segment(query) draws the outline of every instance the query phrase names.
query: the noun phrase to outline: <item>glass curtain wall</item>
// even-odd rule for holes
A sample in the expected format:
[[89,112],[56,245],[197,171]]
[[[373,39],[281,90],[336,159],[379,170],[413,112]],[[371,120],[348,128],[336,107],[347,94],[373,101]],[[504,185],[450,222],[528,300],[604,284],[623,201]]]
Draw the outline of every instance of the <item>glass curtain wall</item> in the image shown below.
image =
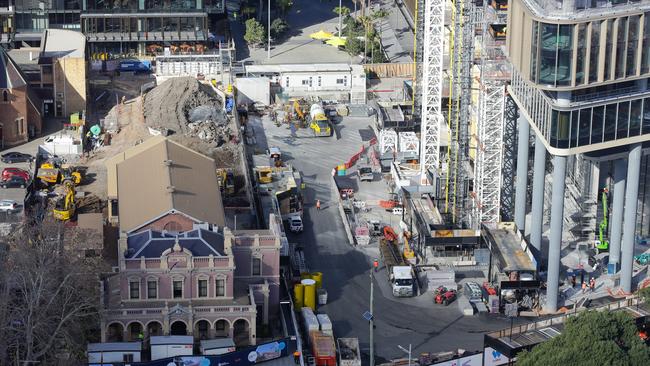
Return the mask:
[[650,72],[650,12],[646,12],[644,15],[643,35],[643,39],[641,67],[641,72],[642,74]]
[[602,21],[595,21],[590,23],[591,30],[590,47],[589,79],[589,82],[596,82],[598,79],[599,62],[600,46],[600,34]]
[[617,40],[615,64],[615,78],[621,78],[625,76],[625,57],[626,53],[627,37],[627,18],[623,17],[618,19],[617,32]]
[[584,83],[585,79],[585,68],[586,56],[587,48],[586,50],[587,42],[587,23],[580,23],[578,26],[578,32],[577,34],[578,40],[576,72],[576,85],[580,85]]
[[[571,86],[572,78],[573,48],[573,39],[574,25],[563,25],[540,23],[539,30],[539,38],[535,26],[533,30],[533,40],[534,46],[532,50],[531,61],[531,78],[539,83],[554,86]],[[585,73],[583,68],[580,73]],[[582,46],[584,49],[584,42]]]
[[605,68],[604,76],[604,80],[610,80],[612,71],[612,65],[613,31],[613,19],[608,19],[606,22],[606,38],[605,51],[605,55],[604,70]]
[[627,53],[626,51],[626,76],[635,76],[638,70],[637,65],[638,43],[639,39],[640,25],[640,16],[637,15],[629,17],[628,26]]

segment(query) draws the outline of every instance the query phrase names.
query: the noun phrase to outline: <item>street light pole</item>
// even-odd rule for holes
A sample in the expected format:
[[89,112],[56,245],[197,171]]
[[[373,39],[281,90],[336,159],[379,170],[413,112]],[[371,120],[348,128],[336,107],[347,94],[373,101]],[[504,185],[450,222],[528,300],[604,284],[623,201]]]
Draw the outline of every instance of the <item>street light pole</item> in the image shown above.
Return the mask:
[[338,35],[340,39],[341,36],[342,18],[342,0],[339,0],[339,30]]
[[374,293],[374,278],[373,273],[375,269],[374,267],[370,272],[370,311],[371,317],[369,322],[370,342],[370,366],[375,366],[374,357],[374,315],[373,311]]
[[270,31],[271,31],[270,27],[271,23],[270,8],[270,0],[268,0],[267,7],[267,33],[268,37],[267,46],[267,59],[271,59],[271,36]]

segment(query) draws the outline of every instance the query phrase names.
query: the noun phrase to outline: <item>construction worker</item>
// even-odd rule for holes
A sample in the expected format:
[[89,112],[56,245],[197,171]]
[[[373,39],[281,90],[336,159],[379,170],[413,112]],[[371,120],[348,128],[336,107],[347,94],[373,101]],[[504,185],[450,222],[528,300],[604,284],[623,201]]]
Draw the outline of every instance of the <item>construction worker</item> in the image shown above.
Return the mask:
[[321,203],[319,199],[317,199],[316,204],[317,211],[318,210],[322,209],[321,208]]
[[295,364],[300,364],[300,351],[296,350],[293,354]]
[[595,289],[595,279],[592,277],[589,282],[589,286],[591,291],[593,292]]
[[582,291],[583,295],[585,292],[586,294],[587,286],[586,282],[583,282],[582,285]]

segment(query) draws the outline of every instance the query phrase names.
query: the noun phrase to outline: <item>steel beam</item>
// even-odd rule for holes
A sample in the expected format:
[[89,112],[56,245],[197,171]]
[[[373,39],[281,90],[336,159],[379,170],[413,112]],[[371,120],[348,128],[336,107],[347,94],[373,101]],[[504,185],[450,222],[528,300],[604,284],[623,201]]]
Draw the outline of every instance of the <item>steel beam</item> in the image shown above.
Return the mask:
[[519,230],[525,231],[526,200],[527,190],[528,161],[529,143],[529,131],[530,127],[526,118],[522,115],[518,120],[518,140],[517,163],[516,188],[515,195],[515,223]]

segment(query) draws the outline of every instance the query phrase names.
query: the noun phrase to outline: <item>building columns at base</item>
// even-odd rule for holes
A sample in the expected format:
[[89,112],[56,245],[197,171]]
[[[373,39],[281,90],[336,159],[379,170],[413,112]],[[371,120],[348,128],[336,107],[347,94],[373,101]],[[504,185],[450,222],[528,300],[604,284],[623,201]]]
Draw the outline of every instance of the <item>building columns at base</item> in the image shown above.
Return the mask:
[[529,141],[529,133],[530,127],[525,116],[521,115],[518,120],[518,138],[517,161],[516,175],[515,192],[514,215],[515,223],[520,231],[525,232],[526,201],[527,189],[528,163]]
[[565,184],[567,156],[553,156],[553,163],[554,167],[553,174],[550,233],[548,256],[548,265],[547,286],[546,303],[544,308],[547,312],[552,313],[556,312],[558,307],[559,275],[564,213],[564,204]]
[[636,220],[640,172],[641,156],[642,149],[641,144],[637,144],[631,147],[628,159],[628,163],[625,196],[625,205],[621,257],[621,270],[620,275],[621,283],[621,287],[624,292],[630,293],[632,289],[633,259],[634,253]]

